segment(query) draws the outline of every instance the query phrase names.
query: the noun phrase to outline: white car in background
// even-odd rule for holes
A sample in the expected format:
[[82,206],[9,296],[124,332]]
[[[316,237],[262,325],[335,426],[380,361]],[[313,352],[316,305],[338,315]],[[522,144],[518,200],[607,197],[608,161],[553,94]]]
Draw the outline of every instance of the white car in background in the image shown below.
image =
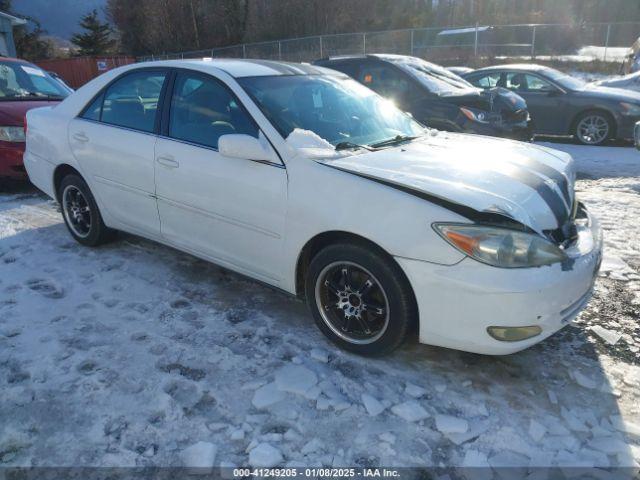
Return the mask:
[[615,88],[633,91],[640,92],[640,72],[636,72],[625,76],[619,77],[615,77],[610,79],[602,80],[594,82],[595,85],[603,87]]
[[58,106],[28,112],[26,166],[32,182],[60,203],[68,230],[78,242],[92,247],[111,239],[117,229],[164,243],[306,299],[317,325],[334,343],[359,354],[378,355],[396,348],[415,327],[423,343],[488,354],[508,354],[532,346],[569,323],[587,303],[601,259],[601,236],[597,222],[575,198],[573,162],[568,154],[518,142],[430,131],[371,91],[342,74],[315,66],[251,60],[206,60],[144,63],[112,70],[86,85]]

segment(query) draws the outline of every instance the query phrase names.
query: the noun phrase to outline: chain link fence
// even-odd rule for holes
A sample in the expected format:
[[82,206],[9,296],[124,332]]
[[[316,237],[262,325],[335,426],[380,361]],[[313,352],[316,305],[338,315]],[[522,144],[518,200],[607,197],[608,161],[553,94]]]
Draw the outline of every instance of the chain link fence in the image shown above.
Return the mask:
[[300,62],[309,62],[330,56],[379,53],[391,53],[417,56],[446,65],[474,63],[484,59],[494,60],[499,59],[530,59],[587,62],[598,60],[604,62],[622,62],[629,48],[640,35],[640,23],[598,23],[578,25],[563,24],[480,25],[463,27],[427,28],[325,35],[246,44],[204,50],[153,55],[138,58],[139,61],[212,57],[266,59]]

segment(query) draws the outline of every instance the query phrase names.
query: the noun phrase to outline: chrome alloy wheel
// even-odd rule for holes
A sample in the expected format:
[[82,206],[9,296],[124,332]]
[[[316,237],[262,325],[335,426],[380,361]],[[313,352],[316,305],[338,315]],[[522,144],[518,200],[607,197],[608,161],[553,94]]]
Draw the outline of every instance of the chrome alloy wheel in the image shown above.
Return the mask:
[[354,263],[341,261],[332,263],[326,266],[317,277],[315,288],[315,297],[316,305],[324,322],[337,336],[350,343],[357,344],[369,344],[374,342],[384,335],[389,325],[389,303],[386,293],[374,275],[364,268]]
[[609,137],[610,129],[610,123],[603,115],[593,114],[584,117],[579,123],[577,127],[577,133],[580,141],[586,144],[596,145],[601,143]]
[[80,189],[73,185],[68,185],[64,190],[62,196],[62,210],[68,225],[78,237],[85,238],[89,236],[92,224],[92,218],[90,206]]

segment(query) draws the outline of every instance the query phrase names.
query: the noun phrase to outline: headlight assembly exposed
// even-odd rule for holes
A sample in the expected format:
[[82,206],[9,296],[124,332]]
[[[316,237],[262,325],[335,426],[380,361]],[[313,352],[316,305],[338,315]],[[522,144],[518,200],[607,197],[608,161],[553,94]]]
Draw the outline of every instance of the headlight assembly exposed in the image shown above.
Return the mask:
[[488,114],[482,111],[473,110],[465,107],[461,107],[460,110],[463,114],[467,118],[472,121],[482,123],[488,123],[490,122]]
[[466,255],[480,262],[500,268],[514,268],[537,267],[562,262],[567,258],[566,254],[560,247],[536,234],[522,232],[498,227],[468,224],[458,224],[438,223],[433,225],[434,229],[439,233],[441,237],[454,247]]
[[25,136],[24,127],[10,126],[0,126],[0,141],[11,142],[25,142]]

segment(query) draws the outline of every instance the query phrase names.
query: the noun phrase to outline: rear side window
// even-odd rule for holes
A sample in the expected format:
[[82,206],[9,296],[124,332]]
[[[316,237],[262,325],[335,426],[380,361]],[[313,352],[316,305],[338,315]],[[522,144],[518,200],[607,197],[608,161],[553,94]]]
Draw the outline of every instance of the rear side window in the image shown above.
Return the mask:
[[[124,127],[151,133],[154,129],[158,110],[158,103],[167,73],[155,71],[143,71],[129,74],[110,85],[101,98],[103,98],[100,121],[113,125]],[[92,104],[85,112],[84,118],[95,116],[98,109]]]
[[257,126],[228,89],[215,79],[199,74],[180,72],[176,79],[169,117],[169,137],[212,148],[218,148],[218,141],[221,136],[228,134],[245,134],[258,138]]

